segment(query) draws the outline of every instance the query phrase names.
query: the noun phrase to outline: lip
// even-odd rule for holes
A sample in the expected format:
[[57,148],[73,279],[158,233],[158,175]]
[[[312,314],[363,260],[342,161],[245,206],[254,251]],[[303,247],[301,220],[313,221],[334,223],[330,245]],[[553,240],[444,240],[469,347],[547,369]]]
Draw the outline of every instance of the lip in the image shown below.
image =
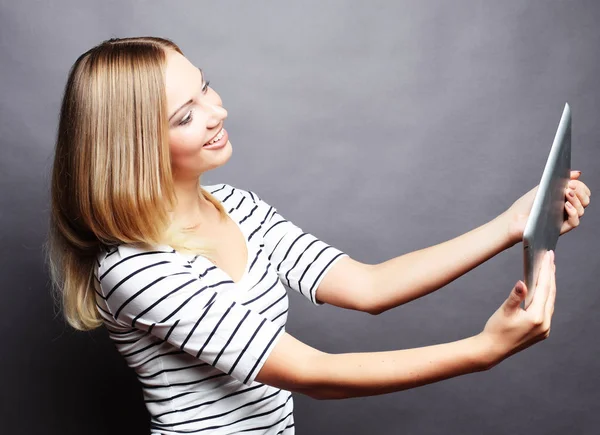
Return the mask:
[[[224,134],[222,138],[218,141],[210,145],[203,145],[204,150],[205,149],[216,149],[224,147],[227,143],[228,139],[228,132],[223,128],[221,128],[217,134],[217,136],[220,132],[222,130]],[[212,138],[216,137],[216,135]]]

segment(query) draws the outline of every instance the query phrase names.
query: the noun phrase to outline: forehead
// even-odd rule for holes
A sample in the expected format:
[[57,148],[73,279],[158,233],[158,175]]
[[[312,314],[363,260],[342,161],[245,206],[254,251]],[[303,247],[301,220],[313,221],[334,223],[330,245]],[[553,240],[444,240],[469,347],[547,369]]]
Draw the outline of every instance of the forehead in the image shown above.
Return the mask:
[[171,50],[167,50],[165,77],[165,83],[168,113],[170,113],[193,97],[196,91],[202,84],[202,76],[200,70],[185,57],[176,51]]

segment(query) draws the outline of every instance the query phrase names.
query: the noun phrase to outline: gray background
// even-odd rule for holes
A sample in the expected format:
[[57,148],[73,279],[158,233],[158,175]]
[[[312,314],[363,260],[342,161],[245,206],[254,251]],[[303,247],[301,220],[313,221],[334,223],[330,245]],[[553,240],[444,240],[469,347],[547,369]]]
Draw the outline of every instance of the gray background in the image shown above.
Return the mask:
[[[226,124],[235,150],[228,164],[203,176],[203,185],[224,182],[257,192],[288,219],[362,262],[375,263],[453,238],[494,218],[538,182],[564,103],[568,100],[573,110],[573,164],[593,191],[598,191],[599,129],[600,3],[592,1],[417,1],[289,2],[25,1],[1,3],[0,203],[2,300],[0,322],[2,328],[0,418],[3,433],[36,434],[148,434],[147,417],[136,380],[102,329],[89,333],[71,332],[54,313],[40,247],[47,231],[49,178],[59,105],[68,69],[80,53],[109,37],[152,35],[172,38],[195,64],[202,67],[230,113]],[[557,255],[558,292],[551,338],[506,360],[491,371],[467,375],[411,390],[380,396],[320,402],[295,394],[297,433],[392,434],[597,434],[600,426],[599,317],[598,211],[593,202],[578,229],[559,239]],[[364,352],[418,347],[457,340],[478,333],[522,274],[521,246],[513,247],[437,292],[378,316],[326,306],[317,308],[292,291],[288,333],[326,352]]]

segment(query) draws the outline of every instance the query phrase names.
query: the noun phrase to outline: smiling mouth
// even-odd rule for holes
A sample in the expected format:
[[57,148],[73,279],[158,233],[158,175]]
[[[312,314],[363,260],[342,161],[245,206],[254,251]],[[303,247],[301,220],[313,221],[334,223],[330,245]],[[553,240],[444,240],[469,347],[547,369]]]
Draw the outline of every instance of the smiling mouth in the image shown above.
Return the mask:
[[220,140],[224,135],[224,130],[222,127],[221,130],[208,142],[203,145],[210,145]]

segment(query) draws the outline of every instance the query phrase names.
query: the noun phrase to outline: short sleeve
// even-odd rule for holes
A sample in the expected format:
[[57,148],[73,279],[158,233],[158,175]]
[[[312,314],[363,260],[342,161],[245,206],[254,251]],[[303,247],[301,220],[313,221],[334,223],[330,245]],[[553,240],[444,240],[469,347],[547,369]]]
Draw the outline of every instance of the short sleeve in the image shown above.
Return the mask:
[[346,253],[311,234],[303,231],[300,227],[289,221],[279,214],[275,207],[271,206],[263,200],[254,192],[248,192],[259,206],[263,224],[263,230],[264,248],[281,281],[289,287],[303,295],[314,304],[319,306],[324,304],[316,299],[316,290],[330,268],[343,257],[349,257]]
[[115,252],[107,255],[98,268],[99,291],[96,298],[99,306],[105,308],[119,324],[146,331],[187,353],[211,365],[248,386],[253,382],[284,329],[264,317],[229,298],[219,294],[219,285],[235,285],[235,283],[204,282],[191,268],[187,261],[173,250],[169,252],[145,250],[122,244]]

